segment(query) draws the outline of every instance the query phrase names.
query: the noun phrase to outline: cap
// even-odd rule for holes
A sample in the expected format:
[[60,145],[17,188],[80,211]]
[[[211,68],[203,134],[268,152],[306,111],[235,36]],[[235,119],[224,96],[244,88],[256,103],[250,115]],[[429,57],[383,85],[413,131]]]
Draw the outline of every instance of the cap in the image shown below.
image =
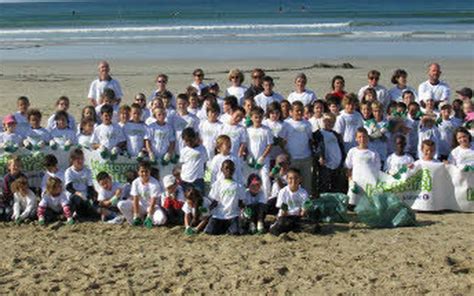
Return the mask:
[[3,118],[3,124],[17,123],[16,122],[15,117],[11,114],[8,115]]
[[465,87],[455,92],[463,96],[465,96],[471,98],[472,98],[473,94],[472,89],[467,87]]
[[176,178],[172,175],[166,175],[163,179],[163,183],[165,188],[167,188],[175,184],[176,182]]

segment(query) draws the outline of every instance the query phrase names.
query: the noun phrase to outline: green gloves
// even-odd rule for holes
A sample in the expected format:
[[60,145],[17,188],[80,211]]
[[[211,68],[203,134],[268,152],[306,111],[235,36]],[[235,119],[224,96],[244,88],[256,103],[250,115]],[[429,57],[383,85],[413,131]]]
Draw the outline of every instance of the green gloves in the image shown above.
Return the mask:
[[252,208],[246,207],[243,212],[243,216],[248,219],[250,219],[254,214],[254,212]]
[[153,222],[151,218],[149,217],[147,217],[144,221],[143,225],[148,229],[151,229],[153,226]]
[[198,207],[198,209],[199,213],[203,214],[203,215],[208,213],[209,211],[209,209],[203,206],[202,206]]
[[197,233],[196,230],[191,227],[187,227],[184,232],[184,234],[189,236],[193,235]]
[[132,225],[134,226],[138,226],[142,225],[142,222],[140,218],[138,217],[137,217],[133,219]]
[[308,211],[313,209],[314,208],[314,204],[312,200],[306,200],[303,204],[302,208],[304,209],[302,210]]
[[113,197],[110,201],[112,206],[117,206],[118,202],[119,202],[119,198],[117,196],[113,196]]

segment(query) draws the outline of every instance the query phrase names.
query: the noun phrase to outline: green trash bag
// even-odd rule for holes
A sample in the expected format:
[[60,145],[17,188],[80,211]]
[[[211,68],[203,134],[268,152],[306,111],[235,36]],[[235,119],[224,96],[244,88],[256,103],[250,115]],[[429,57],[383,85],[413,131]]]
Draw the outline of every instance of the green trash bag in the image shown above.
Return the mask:
[[349,218],[347,212],[348,196],[344,194],[340,193],[322,193],[318,199],[314,200],[314,205],[318,210],[319,214],[319,218],[321,222],[326,222],[331,223],[335,222],[340,223],[345,223],[349,222]]
[[395,195],[388,193],[380,193],[369,197],[365,196],[362,197],[355,209],[360,222],[361,222],[373,228],[389,228],[407,226],[414,226],[416,222],[415,212],[410,207],[404,203]]

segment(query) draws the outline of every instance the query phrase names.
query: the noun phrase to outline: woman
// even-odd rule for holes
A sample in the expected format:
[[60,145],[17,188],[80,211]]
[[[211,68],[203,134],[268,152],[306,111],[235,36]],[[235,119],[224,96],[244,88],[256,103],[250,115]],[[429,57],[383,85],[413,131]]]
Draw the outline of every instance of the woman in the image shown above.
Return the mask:
[[231,86],[227,88],[226,93],[225,91],[225,96],[233,96],[237,97],[239,105],[242,106],[245,92],[246,92],[247,88],[248,87],[242,86],[242,84],[244,80],[244,76],[243,72],[238,69],[233,69],[229,72],[228,76],[228,80],[231,82]]
[[416,91],[414,88],[407,86],[407,77],[408,75],[406,71],[402,69],[397,69],[393,74],[391,80],[392,84],[396,85],[395,86],[389,90],[389,96],[391,101],[401,102],[403,99],[403,93],[408,90],[410,90],[415,96],[415,102],[417,96]]
[[289,95],[287,99],[290,103],[291,104],[296,101],[301,101],[305,107],[310,104],[311,104],[317,99],[316,95],[312,90],[306,89],[307,79],[306,75],[303,73],[298,73],[295,79],[295,91],[294,91]]

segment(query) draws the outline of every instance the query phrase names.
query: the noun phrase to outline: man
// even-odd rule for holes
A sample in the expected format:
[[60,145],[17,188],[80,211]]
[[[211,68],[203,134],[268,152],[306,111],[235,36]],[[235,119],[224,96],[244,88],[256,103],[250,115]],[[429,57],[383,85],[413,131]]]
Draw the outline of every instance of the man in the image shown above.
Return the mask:
[[244,99],[250,97],[254,98],[256,95],[260,94],[263,90],[263,85],[262,87],[263,82],[262,78],[266,75],[265,74],[263,70],[259,68],[255,68],[252,72],[251,74],[252,80],[251,86],[248,88],[244,94]]
[[388,90],[383,86],[379,84],[378,83],[381,75],[379,71],[375,70],[370,70],[367,75],[368,79],[368,85],[367,85],[363,87],[359,90],[358,95],[359,101],[363,100],[365,90],[368,88],[373,88],[376,92],[377,96],[377,100],[384,106],[384,110],[387,108],[390,102],[390,98],[388,92]]
[[88,95],[88,99],[93,106],[99,105],[103,103],[101,97],[101,96],[105,89],[112,89],[116,96],[117,101],[120,103],[121,99],[123,95],[119,81],[114,79],[110,75],[110,67],[107,61],[101,61],[98,66],[98,78],[91,83]]
[[439,80],[441,73],[441,68],[439,64],[435,63],[431,63],[428,68],[428,75],[429,79],[419,85],[418,92],[418,96],[420,103],[424,108],[424,102],[432,98],[435,102],[436,109],[440,103],[444,101],[449,103],[449,99],[451,91],[448,85],[444,82]]

